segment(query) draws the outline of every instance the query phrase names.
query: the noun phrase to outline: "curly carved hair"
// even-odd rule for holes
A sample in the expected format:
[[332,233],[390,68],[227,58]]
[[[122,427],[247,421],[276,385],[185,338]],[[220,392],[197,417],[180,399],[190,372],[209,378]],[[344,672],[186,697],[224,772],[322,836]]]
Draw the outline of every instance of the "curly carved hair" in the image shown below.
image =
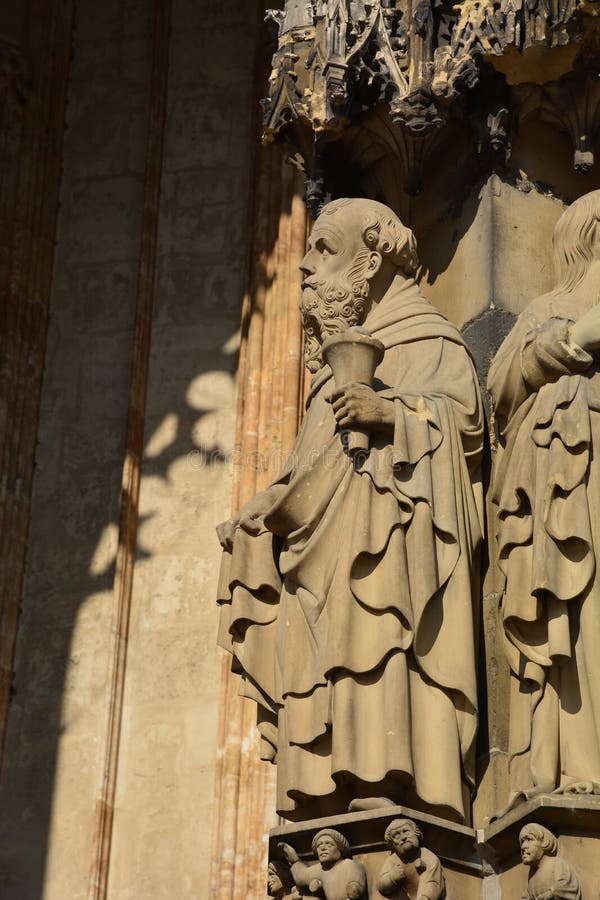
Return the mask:
[[558,848],[558,842],[555,836],[545,827],[535,823],[531,823],[524,826],[519,833],[519,842],[525,835],[539,842],[544,853],[551,856],[556,855]]
[[312,843],[312,849],[316,856],[317,852],[317,843],[320,837],[326,836],[330,837],[334,842],[344,857],[350,857],[350,846],[348,841],[338,830],[326,828],[319,831],[314,837]]
[[322,217],[332,215],[341,209],[352,205],[356,210],[356,214],[361,220],[361,233],[366,248],[378,252],[384,257],[388,259],[407,276],[411,277],[415,275],[419,264],[416,239],[411,229],[405,226],[394,212],[388,207],[377,201],[361,198],[342,198],[333,201],[326,205],[321,212]]
[[600,219],[600,190],[596,190],[577,199],[562,213],[555,227],[553,238],[554,260],[558,282],[555,292],[568,292],[573,290],[586,273],[591,263],[597,256],[596,244]]
[[406,824],[409,824],[412,828],[420,844],[423,839],[422,831],[414,821],[410,819],[394,819],[386,828],[384,836],[384,840],[390,849],[395,849],[392,840],[392,835],[394,831]]

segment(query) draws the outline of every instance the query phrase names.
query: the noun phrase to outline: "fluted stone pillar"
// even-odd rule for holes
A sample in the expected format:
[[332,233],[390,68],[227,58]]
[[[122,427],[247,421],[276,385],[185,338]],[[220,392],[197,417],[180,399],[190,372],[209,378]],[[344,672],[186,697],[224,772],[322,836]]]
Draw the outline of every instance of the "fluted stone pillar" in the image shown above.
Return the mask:
[[[298,265],[305,251],[307,216],[302,196],[303,184],[280,148],[262,148],[258,155],[253,220],[249,230],[250,243],[247,288],[244,300],[238,392],[237,432],[234,459],[233,513],[276,476],[294,441],[303,407],[304,377],[300,315],[298,310],[300,279]],[[212,864],[211,895],[216,900],[258,899],[264,897],[268,830],[276,824],[274,791],[275,771],[271,765],[260,761],[255,704],[238,697],[239,678],[230,671],[230,658],[223,659]]]

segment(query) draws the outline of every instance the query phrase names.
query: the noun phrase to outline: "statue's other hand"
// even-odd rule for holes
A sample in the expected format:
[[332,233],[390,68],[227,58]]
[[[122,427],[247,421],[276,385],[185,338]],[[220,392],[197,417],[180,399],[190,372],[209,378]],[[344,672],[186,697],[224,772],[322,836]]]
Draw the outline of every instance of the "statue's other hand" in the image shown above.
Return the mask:
[[218,538],[221,545],[224,550],[231,552],[233,545],[233,541],[237,524],[235,519],[228,519],[218,525],[216,529]]
[[290,866],[299,861],[299,857],[297,853],[294,848],[290,845],[284,842],[278,843],[278,848],[283,855],[288,865]]
[[237,516],[237,524],[250,533],[255,534],[262,528],[262,520],[267,513],[272,507],[274,499],[274,488],[272,487],[257,494],[247,503],[242,507]]
[[317,878],[313,878],[309,883],[309,889],[311,893],[316,894],[322,890],[323,884],[321,880]]
[[406,874],[403,865],[396,865],[391,869],[391,874],[395,882],[398,884],[404,881],[406,877]]
[[347,886],[347,894],[348,900],[359,900],[362,896],[363,892],[363,888],[360,883],[355,881],[350,881]]
[[569,330],[571,340],[581,348],[588,351],[600,348],[600,304],[597,304],[581,317]]
[[356,426],[370,430],[386,429],[394,424],[394,408],[393,401],[381,397],[368,385],[357,383],[350,383],[333,392],[331,399],[333,412],[339,427],[344,428]]

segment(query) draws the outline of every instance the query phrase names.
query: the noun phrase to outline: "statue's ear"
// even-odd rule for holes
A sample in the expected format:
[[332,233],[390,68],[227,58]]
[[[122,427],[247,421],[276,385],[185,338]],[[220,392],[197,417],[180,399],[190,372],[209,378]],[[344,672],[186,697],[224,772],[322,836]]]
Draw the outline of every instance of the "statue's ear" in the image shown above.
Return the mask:
[[382,263],[382,256],[379,252],[375,251],[371,251],[369,254],[366,266],[366,273],[369,278],[375,276],[381,267]]

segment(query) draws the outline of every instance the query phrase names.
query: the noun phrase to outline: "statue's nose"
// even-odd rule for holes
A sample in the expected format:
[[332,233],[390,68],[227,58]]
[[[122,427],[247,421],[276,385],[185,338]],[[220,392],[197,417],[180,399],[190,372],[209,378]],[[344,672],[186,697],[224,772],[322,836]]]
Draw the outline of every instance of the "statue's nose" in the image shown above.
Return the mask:
[[311,276],[315,271],[314,266],[311,260],[312,251],[308,251],[300,263],[299,267],[302,273],[305,278]]

